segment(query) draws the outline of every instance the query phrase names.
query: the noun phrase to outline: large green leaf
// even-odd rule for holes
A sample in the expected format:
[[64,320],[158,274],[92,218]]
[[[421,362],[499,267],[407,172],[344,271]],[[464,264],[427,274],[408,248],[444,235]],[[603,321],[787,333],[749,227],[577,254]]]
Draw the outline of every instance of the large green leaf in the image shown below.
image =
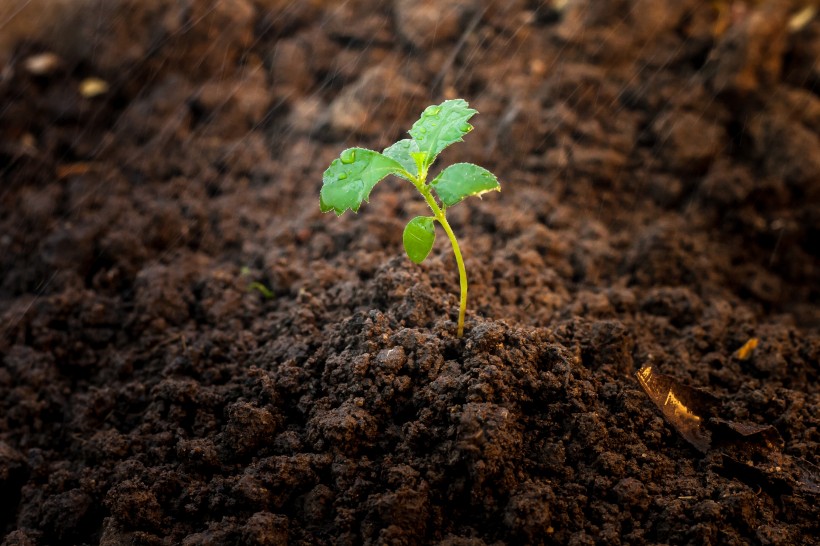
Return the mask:
[[403,241],[406,252],[411,261],[417,264],[423,262],[431,250],[435,241],[435,226],[433,217],[418,216],[412,219],[407,225],[403,233]]
[[[383,151],[383,155],[395,160],[402,165],[407,172],[414,176],[418,176],[418,170],[416,162],[411,154],[419,152],[418,146],[414,140],[410,139],[403,139],[390,146]],[[401,174],[397,174],[403,178],[408,178]]]
[[398,162],[377,152],[361,148],[350,148],[343,151],[338,159],[334,160],[323,175],[323,184],[320,194],[320,207],[323,212],[333,211],[339,216],[348,209],[357,212],[363,202],[369,200],[369,194],[377,183],[390,174],[399,174],[404,172],[403,166]]
[[500,191],[500,185],[496,177],[490,171],[470,163],[457,163],[448,167],[443,171],[430,184],[445,206],[452,206],[468,196],[479,196],[490,191]]
[[420,152],[425,154],[423,163],[426,167],[432,164],[440,152],[448,146],[456,142],[462,141],[462,137],[474,128],[467,121],[478,112],[470,108],[465,100],[461,99],[446,100],[439,105],[430,106],[425,109],[420,118],[413,126],[409,132],[417,144]]

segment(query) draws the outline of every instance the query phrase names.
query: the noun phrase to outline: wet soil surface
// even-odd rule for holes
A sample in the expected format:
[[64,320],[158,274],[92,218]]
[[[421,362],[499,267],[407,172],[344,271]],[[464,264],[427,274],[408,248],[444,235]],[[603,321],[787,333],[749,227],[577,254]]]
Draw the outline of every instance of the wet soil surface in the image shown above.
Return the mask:
[[[810,469],[820,462],[820,21],[799,2],[603,1],[551,2],[403,1],[122,1],[105,3],[77,1],[69,15],[22,9],[7,29],[28,29],[10,36],[0,88],[0,535],[1,544],[815,544],[820,519]],[[401,229],[425,205],[405,182],[383,181],[358,215],[321,215],[318,198],[324,168],[348,145],[382,149],[402,136],[426,105],[461,96],[479,110],[473,134],[441,156],[444,162],[474,161],[498,174],[504,190],[451,208],[449,218],[462,243],[471,284],[465,337],[455,338],[458,286],[455,262],[443,236],[424,265],[414,265],[402,254]],[[776,429],[780,452],[810,470],[790,480],[755,470],[754,448],[734,459],[690,445],[641,388],[635,373],[644,366],[720,399],[719,420]],[[754,337],[760,344],[747,354],[735,352]]]

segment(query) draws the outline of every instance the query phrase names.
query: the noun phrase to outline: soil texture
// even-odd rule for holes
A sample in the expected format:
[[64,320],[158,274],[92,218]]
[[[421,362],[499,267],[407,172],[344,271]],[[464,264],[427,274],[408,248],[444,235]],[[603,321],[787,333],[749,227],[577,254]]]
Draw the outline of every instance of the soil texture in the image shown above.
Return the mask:
[[[58,544],[462,545],[519,544],[819,544],[820,437],[820,18],[817,5],[804,1],[600,0],[550,1],[306,0],[137,0],[54,2],[12,0],[0,20],[0,322],[0,544],[11,546]],[[426,207],[409,183],[393,178],[380,183],[358,214],[321,215],[318,195],[324,169],[347,146],[382,149],[402,137],[427,105],[460,96],[478,110],[472,133],[442,154],[440,164],[473,161],[498,174],[503,190],[453,207],[447,214],[464,252],[471,287],[465,335],[457,339],[458,278],[450,247],[441,234],[428,261],[415,266],[402,251],[402,229]]]

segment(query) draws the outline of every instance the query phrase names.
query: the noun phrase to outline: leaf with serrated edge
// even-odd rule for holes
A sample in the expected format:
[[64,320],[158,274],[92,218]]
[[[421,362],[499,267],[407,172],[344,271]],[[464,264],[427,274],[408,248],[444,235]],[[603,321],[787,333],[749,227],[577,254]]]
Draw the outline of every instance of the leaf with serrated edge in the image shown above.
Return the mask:
[[[411,139],[403,139],[390,146],[383,151],[383,155],[395,160],[402,165],[407,172],[416,177],[418,173],[417,165],[412,155],[413,153],[418,152],[418,145]],[[397,175],[403,178],[408,178],[398,172]]]
[[413,126],[409,132],[417,144],[420,151],[427,154],[424,163],[428,168],[444,148],[456,142],[462,141],[462,137],[474,129],[467,121],[478,112],[469,107],[467,102],[462,99],[446,100],[439,105],[430,106],[425,109],[420,118]]
[[496,177],[489,171],[476,165],[468,163],[457,163],[448,167],[433,180],[431,184],[434,190],[445,206],[451,206],[470,196],[479,196],[490,191],[501,191],[500,185]]
[[361,148],[350,148],[343,151],[338,158],[333,161],[323,175],[323,184],[320,194],[320,207],[322,212],[333,211],[339,216],[349,209],[357,213],[363,201],[369,201],[369,195],[375,185],[390,174],[404,173],[404,167],[398,162],[377,152]]
[[418,216],[412,219],[407,225],[403,233],[403,243],[406,252],[411,261],[418,264],[423,262],[431,250],[435,241],[435,226],[433,217]]

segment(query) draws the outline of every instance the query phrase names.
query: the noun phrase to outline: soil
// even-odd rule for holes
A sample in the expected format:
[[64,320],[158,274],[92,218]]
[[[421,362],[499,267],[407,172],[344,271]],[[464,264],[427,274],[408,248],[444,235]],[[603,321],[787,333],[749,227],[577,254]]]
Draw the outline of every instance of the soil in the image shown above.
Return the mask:
[[[0,51],[0,539],[3,545],[70,544],[762,544],[819,544],[820,529],[815,469],[820,456],[820,18],[806,2],[587,0],[568,2],[446,0],[302,2],[236,0],[21,2],[8,20]],[[324,168],[348,145],[382,149],[402,136],[426,105],[461,96],[480,111],[471,135],[442,154],[442,162],[473,161],[498,174],[504,190],[452,207],[448,215],[465,253],[471,291],[465,335],[455,338],[459,281],[445,236],[422,266],[405,258],[400,240],[405,221],[424,212],[424,202],[401,180],[382,181],[359,214],[322,215],[318,198]],[[703,419],[776,430],[763,447],[809,470],[789,481],[755,469],[757,451],[740,446],[740,457],[690,444],[641,387],[635,373],[644,366],[720,399],[718,414]],[[760,343],[749,355],[735,352],[753,337]]]

